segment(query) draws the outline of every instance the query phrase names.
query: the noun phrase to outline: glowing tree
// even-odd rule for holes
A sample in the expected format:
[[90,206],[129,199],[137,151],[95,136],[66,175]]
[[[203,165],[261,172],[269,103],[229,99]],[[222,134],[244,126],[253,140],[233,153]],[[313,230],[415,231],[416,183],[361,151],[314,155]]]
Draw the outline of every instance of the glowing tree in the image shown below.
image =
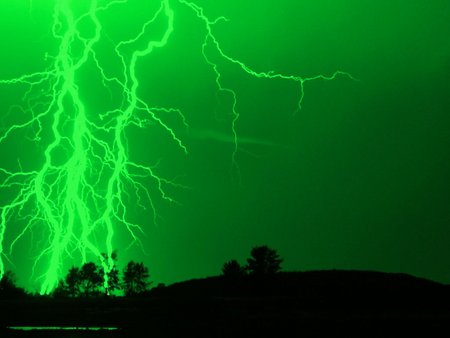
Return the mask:
[[[202,7],[185,0],[154,0],[155,11],[148,13],[148,19],[140,24],[140,31],[133,36],[114,42],[103,30],[103,22],[111,10],[129,6],[128,0],[92,0],[88,1],[54,0],[51,36],[56,49],[46,55],[46,69],[0,80],[0,88],[22,91],[22,102],[12,105],[9,111],[0,113],[14,118],[3,119],[0,131],[0,146],[20,134],[32,135],[37,160],[22,166],[20,157],[16,166],[0,164],[0,187],[2,195],[12,197],[0,204],[0,279],[5,273],[4,260],[27,233],[37,229],[45,240],[39,241],[33,271],[40,283],[40,293],[47,294],[56,288],[64,272],[64,262],[78,260],[82,265],[90,260],[100,261],[104,272],[104,285],[108,289],[108,274],[115,266],[112,258],[115,229],[122,227],[128,231],[131,241],[139,241],[140,233],[144,232],[143,226],[130,220],[129,200],[135,198],[134,204],[151,207],[155,219],[157,214],[155,199],[173,202],[166,189],[179,183],[160,175],[157,164],[150,166],[139,162],[129,156],[128,139],[130,128],[144,128],[157,125],[177,146],[181,152],[188,154],[188,149],[177,131],[165,117],[170,115],[177,124],[189,128],[184,113],[179,107],[164,107],[154,106],[140,94],[140,64],[152,64],[152,54],[168,45],[175,30],[176,12],[182,9],[183,15],[189,15],[202,27],[203,41],[198,47],[199,56],[215,78],[216,90],[229,96],[230,131],[234,137],[233,164],[238,147],[236,128],[239,118],[237,92],[223,84],[221,70],[217,60],[231,64],[254,78],[286,80],[298,87],[298,108],[302,104],[305,82],[319,79],[331,80],[340,75],[350,75],[340,71],[328,76],[320,75],[308,78],[271,71],[259,72],[225,52],[214,33],[215,26],[225,20],[225,16],[211,19],[206,16]],[[97,103],[87,99],[87,91],[94,85],[99,84]],[[5,236],[13,225],[22,227],[6,247]],[[105,54],[116,61],[114,68],[104,66]]]

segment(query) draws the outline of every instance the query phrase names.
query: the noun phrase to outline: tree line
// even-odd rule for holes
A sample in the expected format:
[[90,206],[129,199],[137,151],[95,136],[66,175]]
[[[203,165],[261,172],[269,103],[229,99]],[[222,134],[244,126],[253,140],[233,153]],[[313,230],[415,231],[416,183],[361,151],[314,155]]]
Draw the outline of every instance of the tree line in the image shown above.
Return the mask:
[[254,247],[251,251],[250,256],[246,261],[246,265],[242,265],[235,259],[225,262],[222,268],[222,274],[226,277],[237,277],[246,275],[263,276],[277,274],[281,269],[281,264],[283,260],[276,251],[266,245]]
[[[142,262],[129,261],[121,272],[116,265],[117,255],[114,251],[112,258],[114,262],[114,267],[106,275],[109,283],[105,283],[105,273],[101,265],[91,262],[87,262],[80,267],[74,267],[70,268],[66,275],[59,283],[51,296],[56,297],[83,298],[115,295],[122,291],[126,297],[139,295],[148,292],[151,285],[149,270]],[[237,278],[248,275],[259,276],[273,275],[281,271],[281,264],[283,260],[275,250],[265,245],[254,247],[250,253],[250,257],[246,259],[246,265],[241,265],[235,258],[224,263],[222,267],[222,277],[230,279]],[[0,281],[0,298],[5,297],[17,298],[28,295],[23,289],[16,286],[14,275],[11,271],[7,271]],[[160,283],[159,287],[164,285]]]
[[[99,265],[92,262],[88,262],[79,267],[72,267],[68,272],[65,278],[61,280],[53,295],[56,297],[89,297],[103,295],[114,295],[117,291],[122,290],[125,296],[135,296],[143,293],[148,290],[151,283],[149,280],[150,276],[148,268],[141,262],[128,261],[121,274],[115,265],[106,275],[104,269]],[[112,257],[115,262],[117,258],[115,252]],[[105,275],[109,281],[105,284]]]

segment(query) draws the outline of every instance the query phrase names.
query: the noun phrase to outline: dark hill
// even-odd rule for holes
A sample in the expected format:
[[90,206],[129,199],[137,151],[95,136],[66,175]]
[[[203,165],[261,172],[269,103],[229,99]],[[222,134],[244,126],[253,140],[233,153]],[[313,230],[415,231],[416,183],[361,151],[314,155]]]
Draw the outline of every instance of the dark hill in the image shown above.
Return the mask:
[[430,306],[434,307],[450,305],[450,287],[439,283],[405,274],[376,272],[370,271],[352,271],[330,270],[328,271],[293,272],[285,272],[270,276],[243,276],[238,278],[212,277],[176,283],[161,289],[154,289],[152,295],[163,297],[204,298],[211,297],[249,297],[292,298],[312,306],[375,306]]
[[62,299],[40,298],[0,302],[3,314],[0,318],[0,326],[25,325],[119,326],[124,330],[116,336],[125,337],[139,337],[145,334],[161,337],[267,337],[325,337],[338,335],[368,337],[406,336],[413,333],[433,337],[432,331],[448,327],[450,320],[450,294],[448,286],[404,274],[396,274],[365,271],[336,271],[287,272],[265,277],[245,276],[237,278],[213,277],[182,282],[165,287],[155,288],[146,295],[134,298],[100,299]]

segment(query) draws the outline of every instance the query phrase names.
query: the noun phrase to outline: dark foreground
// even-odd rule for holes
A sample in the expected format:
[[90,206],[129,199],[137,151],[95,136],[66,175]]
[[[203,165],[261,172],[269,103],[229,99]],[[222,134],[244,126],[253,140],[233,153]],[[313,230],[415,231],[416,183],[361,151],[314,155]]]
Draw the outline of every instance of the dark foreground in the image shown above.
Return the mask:
[[[287,273],[264,279],[247,278],[230,280],[217,277],[180,283],[161,289],[155,290],[146,296],[132,299],[63,299],[37,298],[1,301],[0,337],[139,337],[144,334],[154,337],[308,337],[333,337],[337,336],[367,337],[406,336],[414,334],[428,337],[443,336],[437,332],[443,329],[446,336],[450,328],[450,294],[448,286],[404,275],[384,274],[368,272],[325,271],[327,272]],[[8,326],[104,326],[120,327],[118,331],[31,331],[23,332],[7,330]]]

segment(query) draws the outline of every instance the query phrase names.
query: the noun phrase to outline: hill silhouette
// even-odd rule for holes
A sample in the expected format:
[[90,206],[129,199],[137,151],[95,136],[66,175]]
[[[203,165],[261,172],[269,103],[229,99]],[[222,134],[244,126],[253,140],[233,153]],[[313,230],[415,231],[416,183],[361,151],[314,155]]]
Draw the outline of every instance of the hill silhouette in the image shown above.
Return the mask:
[[257,276],[247,275],[230,278],[222,276],[191,280],[153,289],[140,297],[85,299],[61,299],[41,298],[3,302],[1,307],[9,309],[0,319],[0,327],[15,325],[69,325],[120,326],[130,337],[147,332],[165,337],[180,336],[207,336],[212,337],[251,336],[320,336],[341,333],[354,336],[388,336],[392,334],[420,333],[429,335],[432,330],[447,326],[450,318],[450,286],[404,274],[358,271],[329,270],[331,271],[283,272],[267,276]]
[[367,271],[352,271],[330,270],[328,271],[293,272],[283,272],[270,276],[259,277],[246,275],[238,278],[228,279],[221,276],[187,281],[173,284],[165,288],[154,290],[153,293],[159,296],[174,297],[219,297],[223,296],[238,297],[276,297],[293,298],[313,306],[368,306],[392,306],[405,307],[416,306],[420,307],[429,306],[435,308],[439,306],[448,306],[450,299],[450,287],[439,283],[405,274]]

